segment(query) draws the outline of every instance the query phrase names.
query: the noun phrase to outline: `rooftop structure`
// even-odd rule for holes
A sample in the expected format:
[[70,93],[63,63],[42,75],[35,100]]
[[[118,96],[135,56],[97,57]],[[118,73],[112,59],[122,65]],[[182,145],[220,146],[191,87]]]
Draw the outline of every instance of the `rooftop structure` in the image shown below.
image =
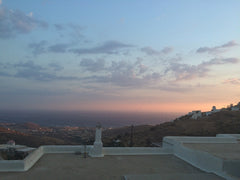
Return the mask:
[[[95,141],[93,146],[41,146],[28,155],[24,160],[0,160],[0,179],[6,179],[8,180],[15,179],[84,179],[94,180],[95,179],[107,179],[142,180],[140,179],[165,180],[175,179],[182,180],[196,180],[200,179],[211,180],[239,180],[240,176],[240,134],[220,134],[215,137],[188,137],[174,136],[164,137],[163,143],[163,147],[102,147],[101,136],[101,126],[96,127],[96,134]],[[83,155],[88,153],[88,157]]]

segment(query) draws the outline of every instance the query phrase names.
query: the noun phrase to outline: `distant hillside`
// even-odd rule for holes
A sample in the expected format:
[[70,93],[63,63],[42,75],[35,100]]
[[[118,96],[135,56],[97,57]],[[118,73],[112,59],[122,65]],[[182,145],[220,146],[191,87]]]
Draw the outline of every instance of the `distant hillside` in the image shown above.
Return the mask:
[[[196,119],[192,119],[190,115],[188,115],[178,118],[171,122],[167,122],[159,125],[153,126],[138,126],[134,127],[133,132],[133,146],[150,146],[156,142],[161,142],[164,136],[214,136],[220,133],[240,133],[240,111],[223,110],[215,113],[209,116],[204,116],[200,118]],[[104,145],[111,146],[129,146],[130,142],[130,135],[131,131],[130,127],[121,128],[117,129],[107,130],[103,132],[103,137]]]
[[13,140],[17,143],[16,144],[26,145],[32,147],[37,147],[44,144],[64,144],[64,141],[60,139],[45,136],[39,137],[40,136],[35,136],[27,134],[12,130],[9,130],[3,127],[0,127],[0,144],[4,144],[8,142],[9,140]]
[[[103,131],[103,142],[104,146],[129,146],[133,143],[133,146],[152,146],[161,143],[164,136],[214,136],[221,133],[240,133],[240,113],[239,108],[236,110],[232,110],[233,107],[240,107],[240,102],[238,105],[229,107],[224,109],[212,111],[208,114],[199,112],[201,116],[194,120],[192,112],[176,119],[171,122],[166,122],[155,126],[151,125],[128,126],[119,128],[107,129]],[[3,144],[13,139],[16,143],[33,147],[37,147],[41,145],[53,144],[53,145],[57,144],[61,145],[66,144],[93,144],[95,130],[94,128],[66,127],[42,127],[34,123],[29,122],[27,123],[1,123],[0,130],[0,144]]]
[[35,123],[31,122],[26,122],[22,124],[20,125],[22,126],[18,125],[22,128],[35,130],[41,128],[41,126]]

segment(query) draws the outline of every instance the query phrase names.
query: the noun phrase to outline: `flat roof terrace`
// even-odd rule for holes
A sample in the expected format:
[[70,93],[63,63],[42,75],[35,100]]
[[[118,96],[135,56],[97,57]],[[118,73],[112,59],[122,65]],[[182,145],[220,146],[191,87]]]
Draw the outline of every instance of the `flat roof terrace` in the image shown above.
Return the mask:
[[170,180],[174,179],[183,180],[222,180],[224,179],[213,174],[204,172],[194,167],[173,155],[145,155],[123,156],[106,156],[102,158],[94,158],[88,157],[84,159],[82,155],[70,154],[45,154],[29,171],[23,172],[0,172],[0,179],[7,180],[42,180],[55,179],[62,180],[69,179],[73,180],[77,179],[92,180],[121,180],[125,174],[125,179],[130,180],[152,179],[153,180]]

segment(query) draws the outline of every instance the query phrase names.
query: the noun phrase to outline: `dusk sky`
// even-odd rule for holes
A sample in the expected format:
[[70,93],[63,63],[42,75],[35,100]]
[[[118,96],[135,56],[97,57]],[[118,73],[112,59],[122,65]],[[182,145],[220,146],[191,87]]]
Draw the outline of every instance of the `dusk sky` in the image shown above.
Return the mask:
[[209,111],[214,104],[219,109],[231,103],[235,104],[240,101],[240,0],[121,0],[117,1],[103,0],[0,0],[0,110],[84,110],[119,111],[180,112],[187,112],[195,110]]

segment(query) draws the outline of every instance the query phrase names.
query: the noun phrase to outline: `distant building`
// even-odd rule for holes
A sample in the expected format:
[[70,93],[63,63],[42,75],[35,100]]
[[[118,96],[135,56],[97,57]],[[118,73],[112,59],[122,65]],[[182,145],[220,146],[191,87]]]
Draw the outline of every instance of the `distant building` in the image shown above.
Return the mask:
[[232,108],[231,106],[231,111],[239,111],[240,109],[238,106],[233,106]]
[[205,113],[206,115],[207,116],[208,116],[214,113],[219,112],[220,112],[220,109],[216,109],[216,106],[213,106],[211,111],[209,111]]
[[202,115],[202,114],[200,110],[196,110],[198,111],[192,111],[192,117],[190,118],[194,119],[197,119],[203,116]]

